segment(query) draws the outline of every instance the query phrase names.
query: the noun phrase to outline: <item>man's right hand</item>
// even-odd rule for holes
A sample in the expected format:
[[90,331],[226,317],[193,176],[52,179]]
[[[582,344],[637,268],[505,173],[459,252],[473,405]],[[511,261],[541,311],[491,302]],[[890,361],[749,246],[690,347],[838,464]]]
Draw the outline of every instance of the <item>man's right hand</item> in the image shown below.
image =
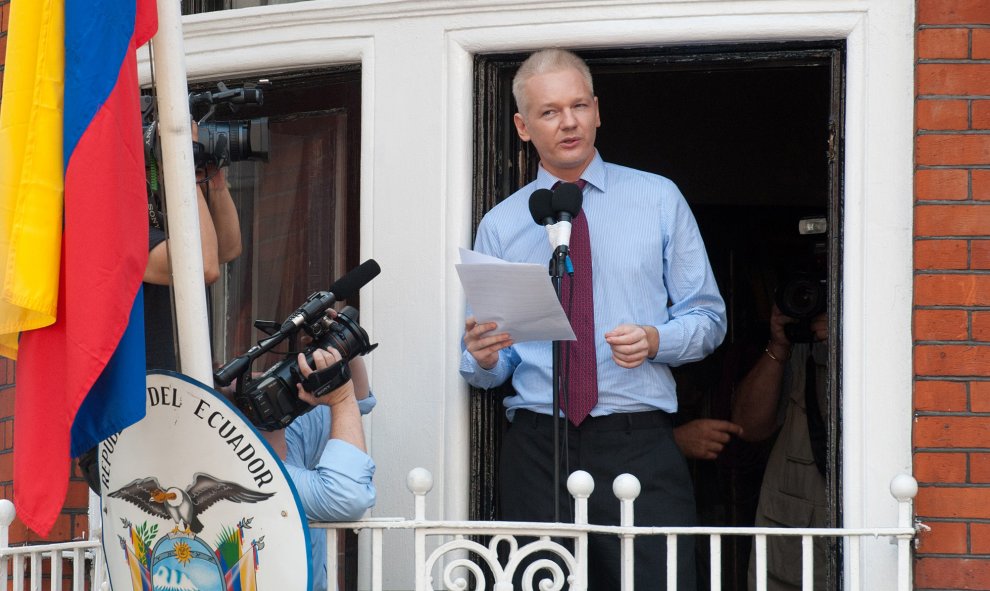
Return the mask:
[[733,436],[740,437],[743,433],[743,429],[738,425],[728,421],[712,419],[696,419],[674,429],[675,442],[687,458],[702,460],[715,460]]
[[[314,406],[321,404],[331,407],[347,402],[356,402],[356,397],[352,379],[334,390],[318,398],[304,389],[301,383],[297,384],[298,395],[300,399]],[[299,353],[297,359],[300,373],[304,379],[316,371],[323,370],[340,361],[341,357],[340,353],[334,349],[316,349],[312,354],[315,369],[308,364],[304,353]]]
[[489,334],[498,326],[493,322],[478,324],[473,316],[466,319],[464,341],[466,348],[481,367],[487,370],[492,368],[497,364],[499,357],[499,351],[513,345],[509,333]]

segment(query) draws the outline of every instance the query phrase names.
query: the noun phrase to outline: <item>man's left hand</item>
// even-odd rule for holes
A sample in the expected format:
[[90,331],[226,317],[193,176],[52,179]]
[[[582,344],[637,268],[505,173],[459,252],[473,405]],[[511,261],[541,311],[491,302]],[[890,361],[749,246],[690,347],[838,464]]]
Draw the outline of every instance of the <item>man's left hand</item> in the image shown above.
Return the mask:
[[605,339],[611,348],[614,361],[621,367],[632,368],[639,366],[647,359],[655,356],[658,349],[659,335],[655,327],[632,324],[622,324],[605,334]]

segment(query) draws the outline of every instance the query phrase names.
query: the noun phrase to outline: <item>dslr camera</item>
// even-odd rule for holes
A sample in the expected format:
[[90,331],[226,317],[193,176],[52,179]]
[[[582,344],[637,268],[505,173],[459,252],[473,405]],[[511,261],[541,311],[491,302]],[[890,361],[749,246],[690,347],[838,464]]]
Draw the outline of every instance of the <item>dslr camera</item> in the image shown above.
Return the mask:
[[[218,106],[224,105],[234,113],[243,105],[260,105],[264,102],[261,88],[247,86],[228,88],[220,81],[217,91],[192,92],[188,98],[190,112],[194,117],[200,114],[197,121],[199,140],[193,142],[193,156],[196,169],[201,170],[211,165],[217,168],[225,167],[232,162],[248,160],[267,160],[269,151],[269,127],[267,118],[215,122],[210,120],[215,113]],[[149,166],[157,166],[160,156],[158,125],[154,112],[154,96],[144,95],[141,99],[145,159]]]
[[[827,311],[827,299],[828,293],[826,260],[827,256],[826,242],[817,240],[811,247],[811,257],[798,268],[788,273],[775,292],[775,302],[781,313],[798,321],[785,325],[785,333],[792,343],[809,343],[815,339],[810,326],[812,320],[817,316]],[[802,218],[799,223],[799,231],[801,235],[818,235],[827,233],[827,220],[822,216]]]

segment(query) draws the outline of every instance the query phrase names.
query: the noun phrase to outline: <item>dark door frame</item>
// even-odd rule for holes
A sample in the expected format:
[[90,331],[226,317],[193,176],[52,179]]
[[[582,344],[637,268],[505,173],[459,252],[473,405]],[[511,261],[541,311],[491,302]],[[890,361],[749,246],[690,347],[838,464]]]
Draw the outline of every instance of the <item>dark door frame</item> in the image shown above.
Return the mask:
[[[841,282],[843,195],[845,56],[845,42],[838,41],[599,49],[577,52],[586,60],[594,75],[607,72],[646,72],[709,71],[730,69],[823,66],[829,68],[828,167],[827,208],[829,231],[827,237],[828,263],[829,335],[828,386],[829,414],[828,444],[830,463],[827,480],[830,507],[828,522],[834,527],[842,524],[841,419]],[[535,174],[538,158],[531,146],[518,140],[512,120],[515,107],[511,92],[511,78],[528,53],[479,54],[475,58],[475,119],[474,188],[472,206],[472,233],[486,212],[498,202],[528,182]],[[492,392],[472,391],[470,407],[470,519],[497,520],[497,474],[499,442],[506,425],[501,400],[512,388],[505,386]],[[829,588],[837,588],[833,582],[839,580],[840,559],[837,552],[832,552],[828,571]],[[596,91],[601,89],[596,77]]]

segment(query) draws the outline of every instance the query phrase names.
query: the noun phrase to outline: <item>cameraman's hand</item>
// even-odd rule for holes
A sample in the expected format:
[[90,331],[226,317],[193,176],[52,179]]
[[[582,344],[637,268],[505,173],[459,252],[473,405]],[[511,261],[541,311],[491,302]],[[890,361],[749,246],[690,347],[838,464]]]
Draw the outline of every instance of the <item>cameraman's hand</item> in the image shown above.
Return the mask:
[[[355,396],[353,380],[349,380],[342,386],[323,396],[317,398],[304,390],[301,384],[297,384],[299,398],[312,405],[323,404],[331,408],[331,420],[330,439],[337,439],[350,444],[362,451],[367,452],[359,408]],[[335,350],[319,349],[313,353],[315,370],[308,365],[303,354],[298,355],[298,363],[301,375],[306,378],[316,370],[324,369],[341,360],[340,354]]]
[[213,202],[213,195],[229,193],[229,188],[226,179],[225,168],[217,168],[210,163],[205,169],[196,169],[197,184],[207,184],[208,192],[210,196],[209,202]]
[[785,360],[789,359],[791,354],[792,344],[786,335],[785,328],[787,324],[791,324],[798,321],[797,320],[782,313],[775,303],[771,309],[770,330],[770,339],[767,347],[776,359]]
[[810,329],[814,339],[817,342],[825,341],[828,337],[828,320],[827,315],[823,313],[815,317],[810,323]]
[[[349,379],[345,384],[323,396],[315,397],[304,389],[301,383],[297,385],[298,394],[300,399],[314,406],[321,404],[332,407],[344,403],[351,402],[356,405],[356,400],[353,382]],[[322,370],[340,361],[341,355],[335,350],[316,349],[313,353],[313,360],[315,368],[309,366],[303,353],[299,354],[297,359],[301,375],[304,379],[318,370]]]

